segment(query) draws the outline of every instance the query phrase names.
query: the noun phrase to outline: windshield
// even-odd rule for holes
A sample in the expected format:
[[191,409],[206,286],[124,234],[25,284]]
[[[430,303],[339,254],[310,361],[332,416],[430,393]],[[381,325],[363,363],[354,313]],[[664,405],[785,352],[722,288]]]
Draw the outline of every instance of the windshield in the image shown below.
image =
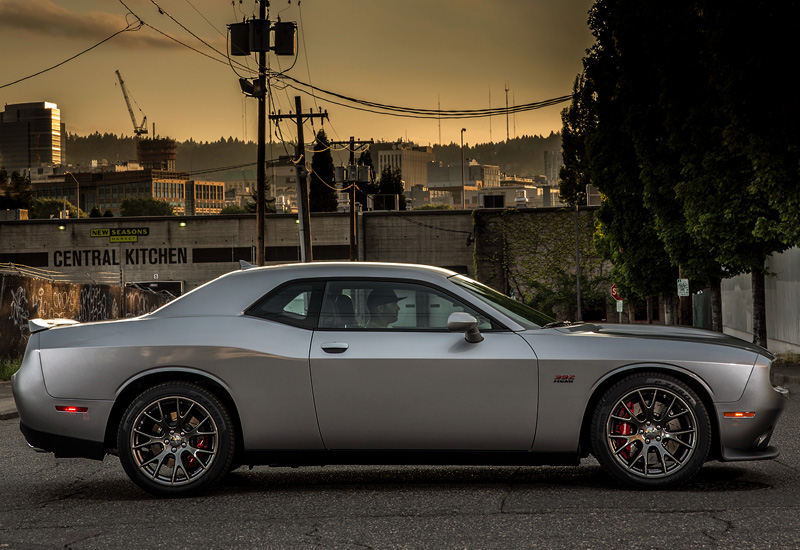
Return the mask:
[[509,297],[487,286],[460,275],[451,277],[451,280],[466,290],[475,297],[483,302],[487,303],[527,329],[539,328],[554,321],[554,319],[547,315]]

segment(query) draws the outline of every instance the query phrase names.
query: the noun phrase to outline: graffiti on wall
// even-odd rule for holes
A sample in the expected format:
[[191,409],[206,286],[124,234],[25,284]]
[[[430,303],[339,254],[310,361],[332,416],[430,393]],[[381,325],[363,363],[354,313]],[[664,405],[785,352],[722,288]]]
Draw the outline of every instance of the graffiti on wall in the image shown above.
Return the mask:
[[136,288],[116,286],[62,283],[16,275],[0,274],[0,358],[22,356],[29,337],[28,320],[38,318],[51,319],[66,318],[84,322],[100,321],[141,315],[153,311],[170,300],[169,296]]
[[25,288],[21,286],[11,292],[10,309],[10,313],[9,320],[13,323],[13,327],[23,335],[27,327],[29,317],[28,312],[28,301]]

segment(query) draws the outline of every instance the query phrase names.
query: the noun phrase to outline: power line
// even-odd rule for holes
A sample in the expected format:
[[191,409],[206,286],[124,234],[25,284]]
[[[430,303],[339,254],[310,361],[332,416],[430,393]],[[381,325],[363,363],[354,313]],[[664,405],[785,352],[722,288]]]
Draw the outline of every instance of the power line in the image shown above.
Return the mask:
[[[269,80],[288,80],[298,86],[284,82],[284,88],[289,87],[308,95],[316,102],[318,98],[316,92],[357,105],[349,105],[326,98],[328,102],[347,108],[378,114],[390,114],[394,116],[429,119],[434,118],[458,119],[492,117],[504,114],[525,112],[555,105],[572,100],[572,95],[565,95],[538,102],[534,102],[502,108],[449,110],[433,109],[427,109],[397,106],[351,97],[318,87],[310,83],[306,83],[285,73],[296,65],[298,54],[289,68],[278,72],[268,71]],[[162,14],[166,15],[187,32],[218,54],[225,57],[230,64],[230,55],[220,52],[203,40],[159,6],[154,0],[150,0]],[[144,24],[168,38],[204,56],[216,61],[221,61],[178,40],[148,24]],[[237,62],[239,66],[248,71],[253,72],[253,70]]]
[[143,22],[137,18],[136,22],[127,24],[127,27],[114,33],[103,40],[84,50],[57,64],[43,70],[9,83],[0,86],[0,89],[5,88],[32,78],[59,67],[94,49],[124,32],[131,31],[137,31],[141,29]]
[[284,74],[281,78],[291,81],[286,85],[298,91],[311,95],[312,93],[302,88],[308,88],[317,92],[359,105],[361,107],[354,107],[326,99],[326,101],[342,106],[379,114],[389,114],[414,118],[446,118],[451,119],[476,118],[496,116],[509,112],[513,113],[524,112],[551,106],[571,100],[573,95],[566,95],[542,101],[523,104],[514,106],[509,109],[500,108],[449,110],[414,108],[390,105],[351,97],[314,86]]

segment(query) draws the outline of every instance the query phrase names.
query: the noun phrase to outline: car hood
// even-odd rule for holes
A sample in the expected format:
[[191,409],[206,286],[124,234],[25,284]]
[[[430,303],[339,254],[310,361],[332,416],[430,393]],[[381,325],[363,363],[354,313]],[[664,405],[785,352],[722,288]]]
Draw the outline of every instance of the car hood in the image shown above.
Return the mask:
[[603,324],[582,323],[553,329],[563,333],[644,339],[667,340],[713,344],[732,347],[760,354],[772,360],[774,356],[767,350],[757,345],[723,333],[689,327],[679,326],[620,324]]

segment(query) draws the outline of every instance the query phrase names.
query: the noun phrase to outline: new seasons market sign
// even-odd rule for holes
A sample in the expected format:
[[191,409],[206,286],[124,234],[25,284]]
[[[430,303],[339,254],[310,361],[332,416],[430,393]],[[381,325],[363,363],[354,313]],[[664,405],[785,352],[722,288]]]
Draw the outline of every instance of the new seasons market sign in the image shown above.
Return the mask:
[[90,229],[90,237],[108,237],[110,243],[138,242],[138,236],[149,236],[149,228],[103,228],[101,229]]

